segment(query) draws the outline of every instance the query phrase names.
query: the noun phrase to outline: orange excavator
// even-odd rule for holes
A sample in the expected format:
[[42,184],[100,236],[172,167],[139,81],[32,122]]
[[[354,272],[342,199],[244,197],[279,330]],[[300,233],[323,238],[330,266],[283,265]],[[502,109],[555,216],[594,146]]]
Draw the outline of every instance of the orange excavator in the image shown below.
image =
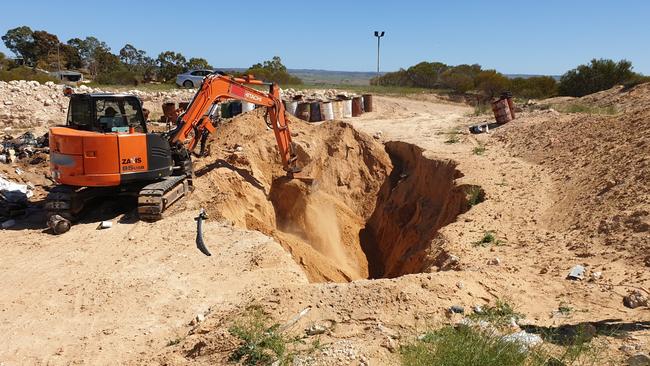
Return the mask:
[[[276,139],[283,166],[290,179],[300,172],[278,85],[257,80],[251,76],[239,78],[216,73],[207,76],[185,111],[178,116],[176,127],[164,133],[154,133],[148,131],[140,100],[136,96],[125,94],[74,94],[68,89],[70,100],[66,126],[51,128],[49,132],[50,162],[52,176],[57,184],[48,194],[45,205],[48,225],[55,234],[66,233],[89,201],[98,197],[137,196],[139,218],[146,221],[159,220],[165,210],[192,190],[193,169],[191,155],[200,143],[202,151],[209,133],[215,132],[212,113],[220,102],[233,99],[245,101],[267,108],[268,118]],[[248,85],[261,85],[270,87],[268,92],[258,90]]]

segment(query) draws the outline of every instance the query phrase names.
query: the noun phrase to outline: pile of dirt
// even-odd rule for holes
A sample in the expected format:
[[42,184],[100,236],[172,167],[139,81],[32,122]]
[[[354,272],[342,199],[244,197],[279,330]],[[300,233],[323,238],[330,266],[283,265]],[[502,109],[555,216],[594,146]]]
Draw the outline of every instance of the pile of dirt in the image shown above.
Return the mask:
[[456,186],[455,179],[461,176],[452,162],[430,160],[422,157],[422,150],[407,143],[389,143],[386,148],[367,135],[359,132],[345,122],[333,122],[315,126],[296,119],[289,121],[303,175],[315,179],[313,186],[299,180],[288,180],[282,168],[274,137],[264,123],[263,111],[258,110],[235,118],[219,127],[210,144],[210,155],[196,161],[196,190],[188,204],[205,208],[210,216],[230,221],[237,226],[259,231],[276,238],[305,270],[310,280],[317,282],[327,281],[344,282],[363,278],[392,277],[418,272],[427,267],[427,252],[438,229],[455,220],[457,215],[467,210],[466,187]]
[[614,107],[616,111],[627,113],[635,111],[647,111],[650,107],[650,83],[644,83],[629,88],[619,85],[607,90],[591,94],[577,99],[581,103],[589,105],[593,105],[599,107]]
[[643,258],[650,249],[650,192],[647,188],[650,184],[650,136],[647,132],[650,127],[650,112],[647,108],[649,84],[644,84],[625,92],[616,89],[581,98],[582,102],[589,101],[601,106],[614,106],[622,112],[614,116],[548,113],[524,115],[516,122],[496,132],[496,137],[515,153],[544,167],[553,177],[558,190],[554,207],[546,219],[552,229],[579,233],[581,237],[603,244],[630,258]]

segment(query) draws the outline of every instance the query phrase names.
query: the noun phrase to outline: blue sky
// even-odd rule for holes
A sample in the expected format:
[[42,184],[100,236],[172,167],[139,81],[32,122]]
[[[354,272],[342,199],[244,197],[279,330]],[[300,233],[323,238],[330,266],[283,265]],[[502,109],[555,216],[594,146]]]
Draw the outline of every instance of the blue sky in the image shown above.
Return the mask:
[[[440,61],[450,64],[475,63],[507,73],[560,74],[593,58],[627,59],[633,62],[636,71],[650,75],[650,28],[648,21],[650,2],[584,0],[516,1],[348,1],[330,0],[323,2],[293,1],[151,1],[4,1],[0,6],[0,35],[16,26],[27,25],[36,30],[46,30],[59,36],[60,40],[91,35],[107,42],[115,53],[126,43],[130,43],[154,57],[163,50],[179,51],[187,57],[203,57],[216,67],[246,67],[278,54],[289,68],[301,68],[356,71],[373,71],[376,67],[376,41],[373,30],[385,30],[387,35],[382,39],[382,71],[391,71],[423,61]],[[3,44],[0,51],[8,53]]]

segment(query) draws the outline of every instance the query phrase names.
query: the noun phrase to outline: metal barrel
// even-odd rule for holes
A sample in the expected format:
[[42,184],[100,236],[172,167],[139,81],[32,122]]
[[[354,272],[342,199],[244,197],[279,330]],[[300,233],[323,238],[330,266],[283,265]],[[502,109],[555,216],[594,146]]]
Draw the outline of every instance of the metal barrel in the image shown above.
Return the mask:
[[353,97],[352,100],[352,117],[356,117],[361,115],[363,112],[363,107],[362,98],[360,97]]
[[367,112],[372,112],[373,110],[373,99],[371,94],[365,94],[361,97],[363,98],[363,103],[364,111]]
[[228,118],[232,117],[231,112],[230,105],[231,104],[227,102],[225,103],[221,103],[221,114],[222,118]]
[[312,101],[314,102],[310,102],[310,113],[309,122],[317,122],[322,121],[322,117],[320,107],[320,102],[316,101]]
[[250,102],[242,101],[242,113],[248,112],[254,110],[255,108],[255,104]]
[[285,106],[285,110],[288,111],[286,112],[292,115],[296,115],[297,111],[297,107],[298,103],[297,101],[289,101],[285,100],[283,102]]
[[186,110],[189,105],[189,102],[179,102],[179,109],[184,110]]
[[328,101],[323,101],[325,102],[321,102],[320,107],[322,119],[327,121],[328,120],[332,120],[334,119],[334,115],[332,102]]
[[492,109],[497,123],[502,124],[509,122],[513,119],[507,99],[501,99],[496,101],[492,102]]
[[335,100],[331,102],[333,111],[333,118],[336,119],[340,119],[344,118],[344,101],[342,100]]
[[296,107],[295,116],[305,121],[309,121],[310,117],[310,103],[308,102],[299,102]]
[[344,118],[347,118],[352,117],[352,99],[346,99],[341,102],[343,102],[344,110],[343,114]]
[[160,120],[163,122],[167,122],[172,120],[174,115],[176,114],[176,104],[173,102],[167,102],[162,104],[163,116],[164,117]]

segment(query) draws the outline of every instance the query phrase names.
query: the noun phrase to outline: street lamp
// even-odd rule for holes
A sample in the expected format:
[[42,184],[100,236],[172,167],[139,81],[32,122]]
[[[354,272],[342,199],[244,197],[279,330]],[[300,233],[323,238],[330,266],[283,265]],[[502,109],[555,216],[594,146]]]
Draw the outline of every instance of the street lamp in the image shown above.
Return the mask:
[[374,34],[375,37],[377,37],[377,76],[379,76],[380,68],[380,41],[381,37],[383,37],[385,33],[384,31],[378,32],[380,31],[375,31]]

